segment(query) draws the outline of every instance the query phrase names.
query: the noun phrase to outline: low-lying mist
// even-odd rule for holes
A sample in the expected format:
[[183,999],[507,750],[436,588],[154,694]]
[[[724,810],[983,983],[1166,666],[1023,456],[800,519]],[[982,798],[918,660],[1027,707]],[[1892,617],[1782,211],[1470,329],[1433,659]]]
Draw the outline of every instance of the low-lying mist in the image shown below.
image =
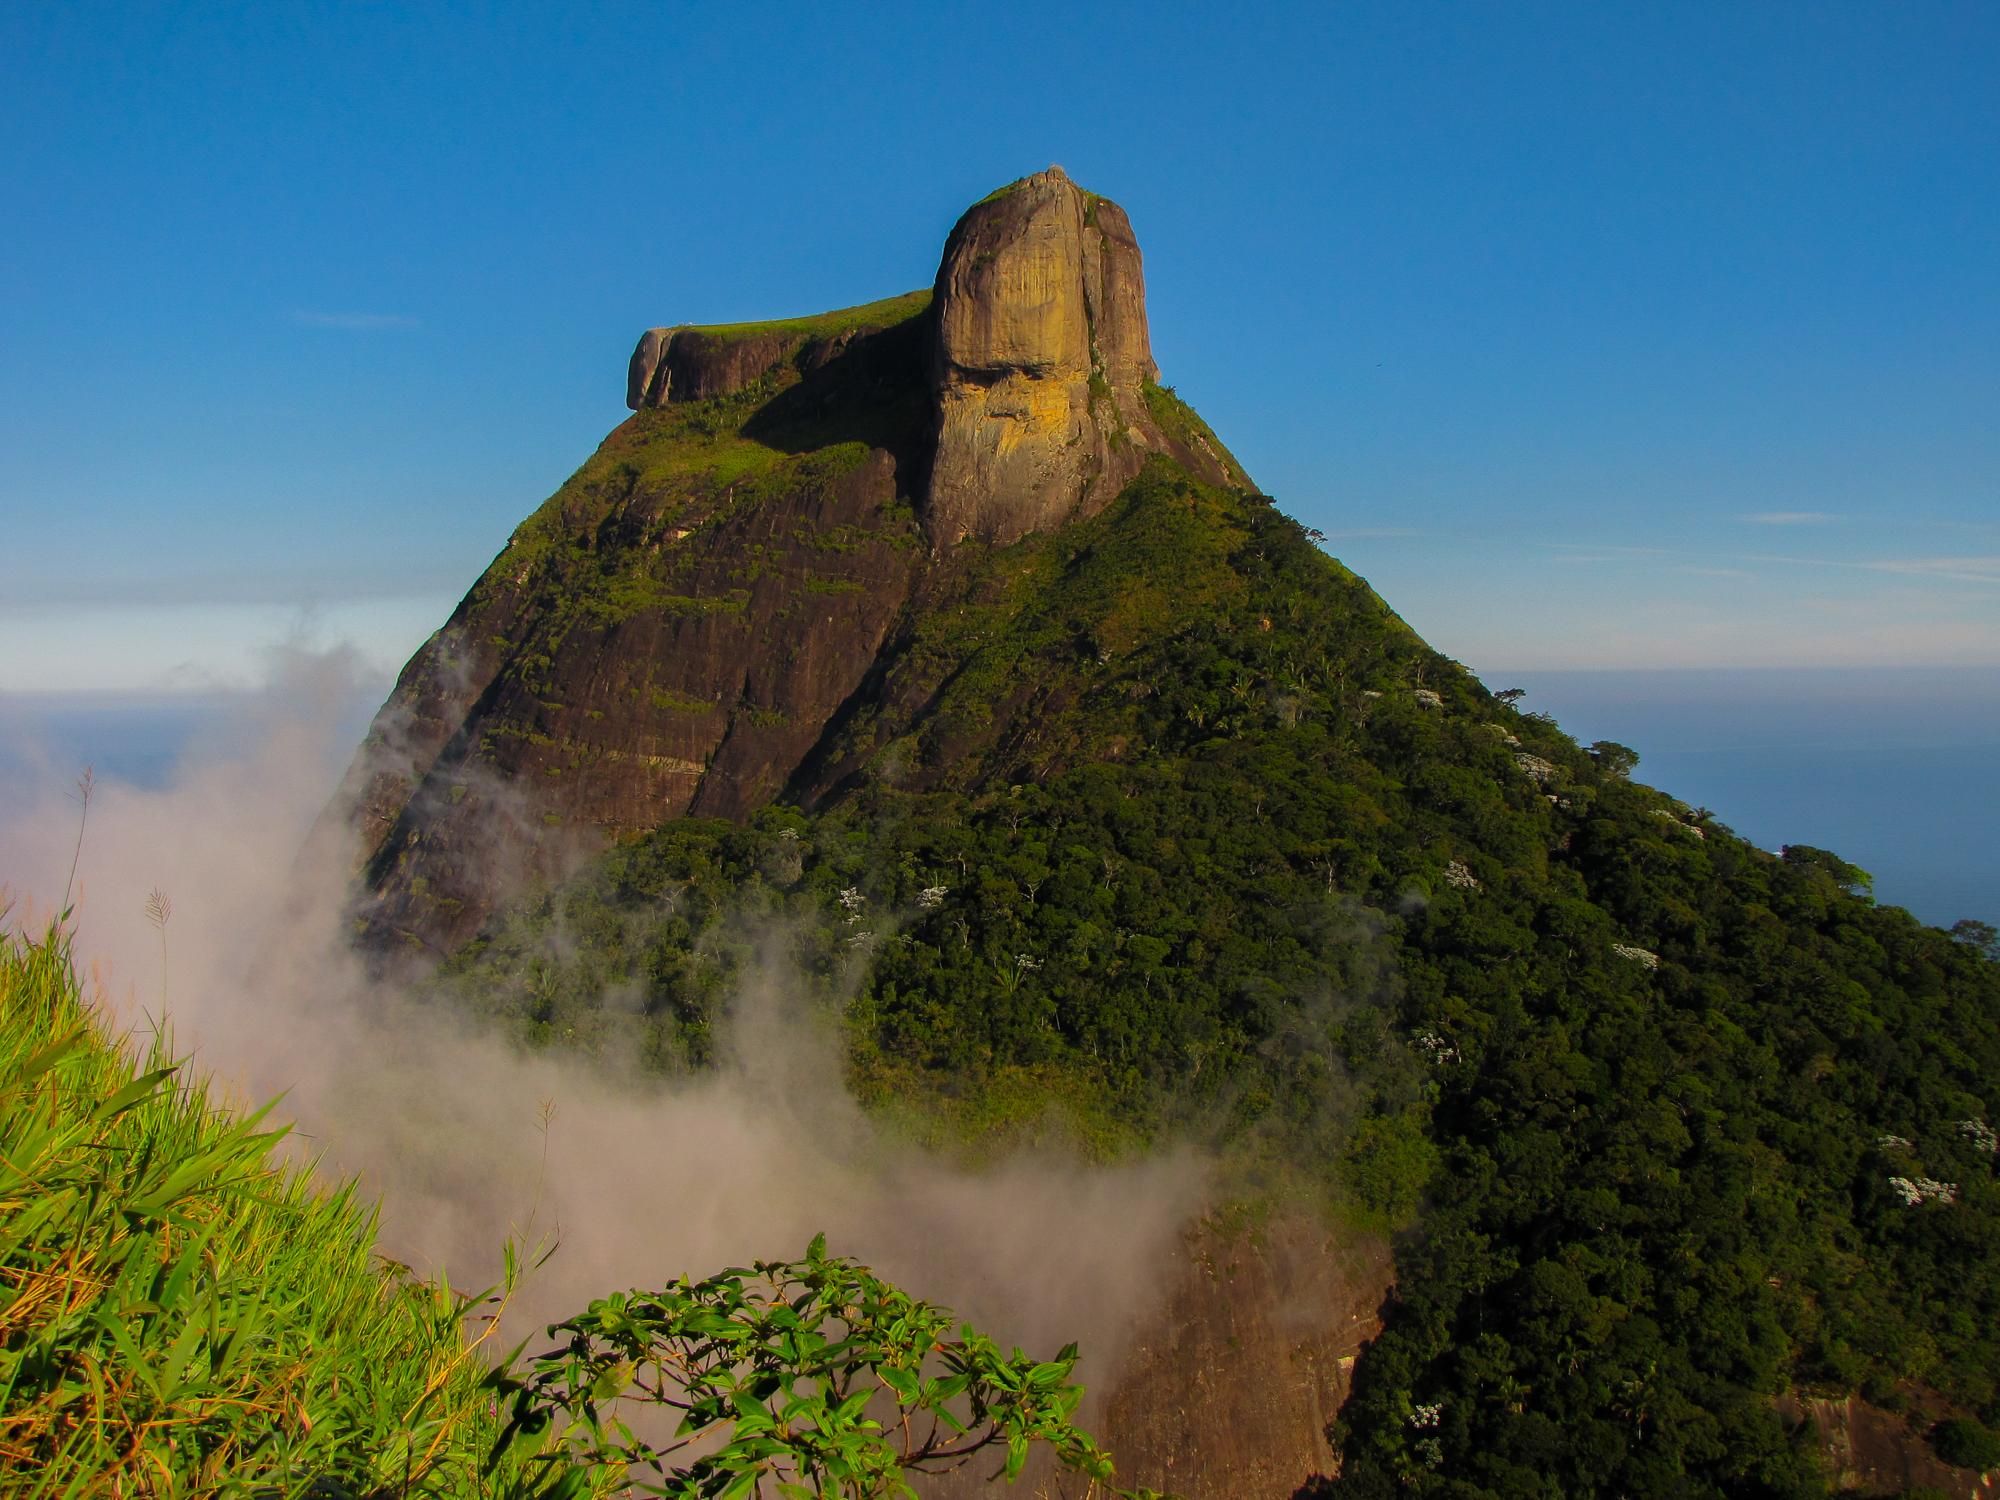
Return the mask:
[[292,651],[276,659],[268,689],[246,701],[239,731],[185,757],[160,790],[98,780],[84,812],[76,788],[59,779],[0,814],[0,875],[12,889],[12,923],[33,932],[72,890],[76,954],[116,1025],[145,1028],[164,1014],[180,1050],[245,1106],[283,1095],[277,1113],[327,1177],[355,1177],[383,1202],[382,1252],[468,1288],[493,1281],[509,1234],[559,1245],[516,1302],[513,1338],[581,1309],[595,1296],[761,1259],[796,1258],[816,1231],[918,1295],[948,1304],[1001,1339],[1045,1356],[1072,1338],[1083,1343],[1083,1377],[1102,1387],[1132,1326],[1162,1293],[1165,1260],[1210,1189],[1210,1166],[1192,1150],[1107,1167],[1040,1150],[968,1172],[910,1146],[874,1125],[844,1090],[837,1036],[807,1004],[776,933],[733,997],[723,1066],[673,1083],[562,1054],[530,1052],[364,973],[342,926],[351,850],[300,852],[354,752],[342,719],[357,669],[351,653]]

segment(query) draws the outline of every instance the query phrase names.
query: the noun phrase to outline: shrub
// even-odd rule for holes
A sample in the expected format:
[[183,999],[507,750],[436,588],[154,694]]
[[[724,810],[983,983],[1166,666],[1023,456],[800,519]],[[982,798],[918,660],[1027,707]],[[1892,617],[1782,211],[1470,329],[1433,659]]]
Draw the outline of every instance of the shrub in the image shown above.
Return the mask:
[[2000,1468],[2000,1433],[1972,1419],[1954,1418],[1938,1423],[1929,1436],[1934,1450],[1943,1461],[1956,1467],[1984,1471]]

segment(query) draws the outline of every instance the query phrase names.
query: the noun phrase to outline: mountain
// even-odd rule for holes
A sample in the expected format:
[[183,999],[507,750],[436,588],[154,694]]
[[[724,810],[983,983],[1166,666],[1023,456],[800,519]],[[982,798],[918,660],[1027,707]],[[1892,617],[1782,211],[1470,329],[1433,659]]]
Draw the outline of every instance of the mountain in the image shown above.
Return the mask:
[[381,961],[423,959],[431,983],[536,1043],[620,1052],[666,1072],[706,1067],[749,923],[789,933],[800,974],[844,1014],[850,1084],[948,1149],[978,1151],[1052,1127],[1100,1155],[1194,1137],[1226,1164],[1236,1207],[1191,1236],[1183,1281],[1113,1393],[1107,1435],[1125,1478],[1194,1495],[1787,1496],[1925,1485],[1970,1497],[1979,1480],[1925,1445],[1933,1423],[1958,1422],[1941,1453],[1963,1462],[2000,1422],[2000,970],[1987,933],[1946,934],[1869,899],[1867,875],[1823,849],[1757,850],[1713,817],[1633,779],[1635,751],[1574,740],[1437,652],[1265,495],[1152,366],[1139,253],[1124,212],[1051,168],[974,204],[951,234],[933,290],[796,322],[648,331],[628,371],[633,417],[526,523],[400,681],[359,758],[349,792],[367,852],[359,919]]
[[775,798],[816,800],[848,770],[834,744],[838,727],[874,701],[927,622],[965,603],[989,550],[1102,510],[1154,455],[1203,482],[1249,484],[1200,419],[1153,381],[1139,253],[1124,212],[1051,168],[984,199],[954,229],[933,290],[795,322],[648,330],[631,360],[627,399],[638,412],[521,528],[439,633],[408,666],[369,735],[361,816],[377,933],[450,951],[472,934],[523,872],[544,879],[595,845],[687,814],[739,818]]

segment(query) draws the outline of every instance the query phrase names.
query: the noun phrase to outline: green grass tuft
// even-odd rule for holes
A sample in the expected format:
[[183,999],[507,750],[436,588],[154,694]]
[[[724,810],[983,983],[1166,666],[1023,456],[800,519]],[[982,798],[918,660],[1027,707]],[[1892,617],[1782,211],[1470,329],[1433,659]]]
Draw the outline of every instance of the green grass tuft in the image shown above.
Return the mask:
[[481,1483],[477,1467],[500,1428],[478,1386],[487,1371],[464,1321],[477,1302],[381,1258],[374,1249],[375,1213],[348,1185],[325,1187],[270,1160],[283,1131],[266,1128],[266,1110],[241,1118],[217,1106],[159,1035],[136,1063],[85,1005],[62,931],[38,941],[0,932],[0,1452],[0,1496],[443,1495],[508,1492],[509,1474]]
[[920,314],[928,309],[933,292],[927,287],[868,304],[797,318],[717,325],[680,325],[681,329],[730,343],[773,334],[788,334],[806,337],[830,338],[848,330],[869,326],[887,328]]

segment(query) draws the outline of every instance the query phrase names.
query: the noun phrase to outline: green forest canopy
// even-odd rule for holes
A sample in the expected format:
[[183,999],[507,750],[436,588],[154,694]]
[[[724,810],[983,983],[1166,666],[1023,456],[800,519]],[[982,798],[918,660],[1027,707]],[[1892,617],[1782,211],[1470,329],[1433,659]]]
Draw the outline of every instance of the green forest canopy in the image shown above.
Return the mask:
[[[1582,746],[1433,650],[1265,497],[1201,486],[1158,460],[1103,514],[992,555],[985,590],[922,628],[938,687],[918,722],[880,727],[869,772],[814,809],[776,801],[742,825],[683,819],[611,851],[568,887],[501,916],[434,983],[533,1041],[621,1051],[664,1071],[706,1066],[751,935],[780,920],[828,1003],[843,1006],[855,1087],[960,1146],[1004,1139],[1056,1103],[1087,1148],[1106,1153],[1192,1131],[1226,1153],[1247,1195],[1308,1195],[1351,1225],[1398,1230],[1398,1293],[1343,1419],[1344,1488],[1509,1496],[1817,1493],[1824,1482],[1769,1400],[1785,1389],[1895,1401],[1910,1382],[2000,1421],[2000,1202],[1990,1121],[2000,1103],[2000,967],[1983,949],[1871,902],[1863,873],[1823,850],[1758,851],[1715,819],[1629,777],[1638,756],[1621,745]],[[602,995],[637,988],[639,1015],[605,1010]],[[1021,726],[957,751],[1001,715]]]

